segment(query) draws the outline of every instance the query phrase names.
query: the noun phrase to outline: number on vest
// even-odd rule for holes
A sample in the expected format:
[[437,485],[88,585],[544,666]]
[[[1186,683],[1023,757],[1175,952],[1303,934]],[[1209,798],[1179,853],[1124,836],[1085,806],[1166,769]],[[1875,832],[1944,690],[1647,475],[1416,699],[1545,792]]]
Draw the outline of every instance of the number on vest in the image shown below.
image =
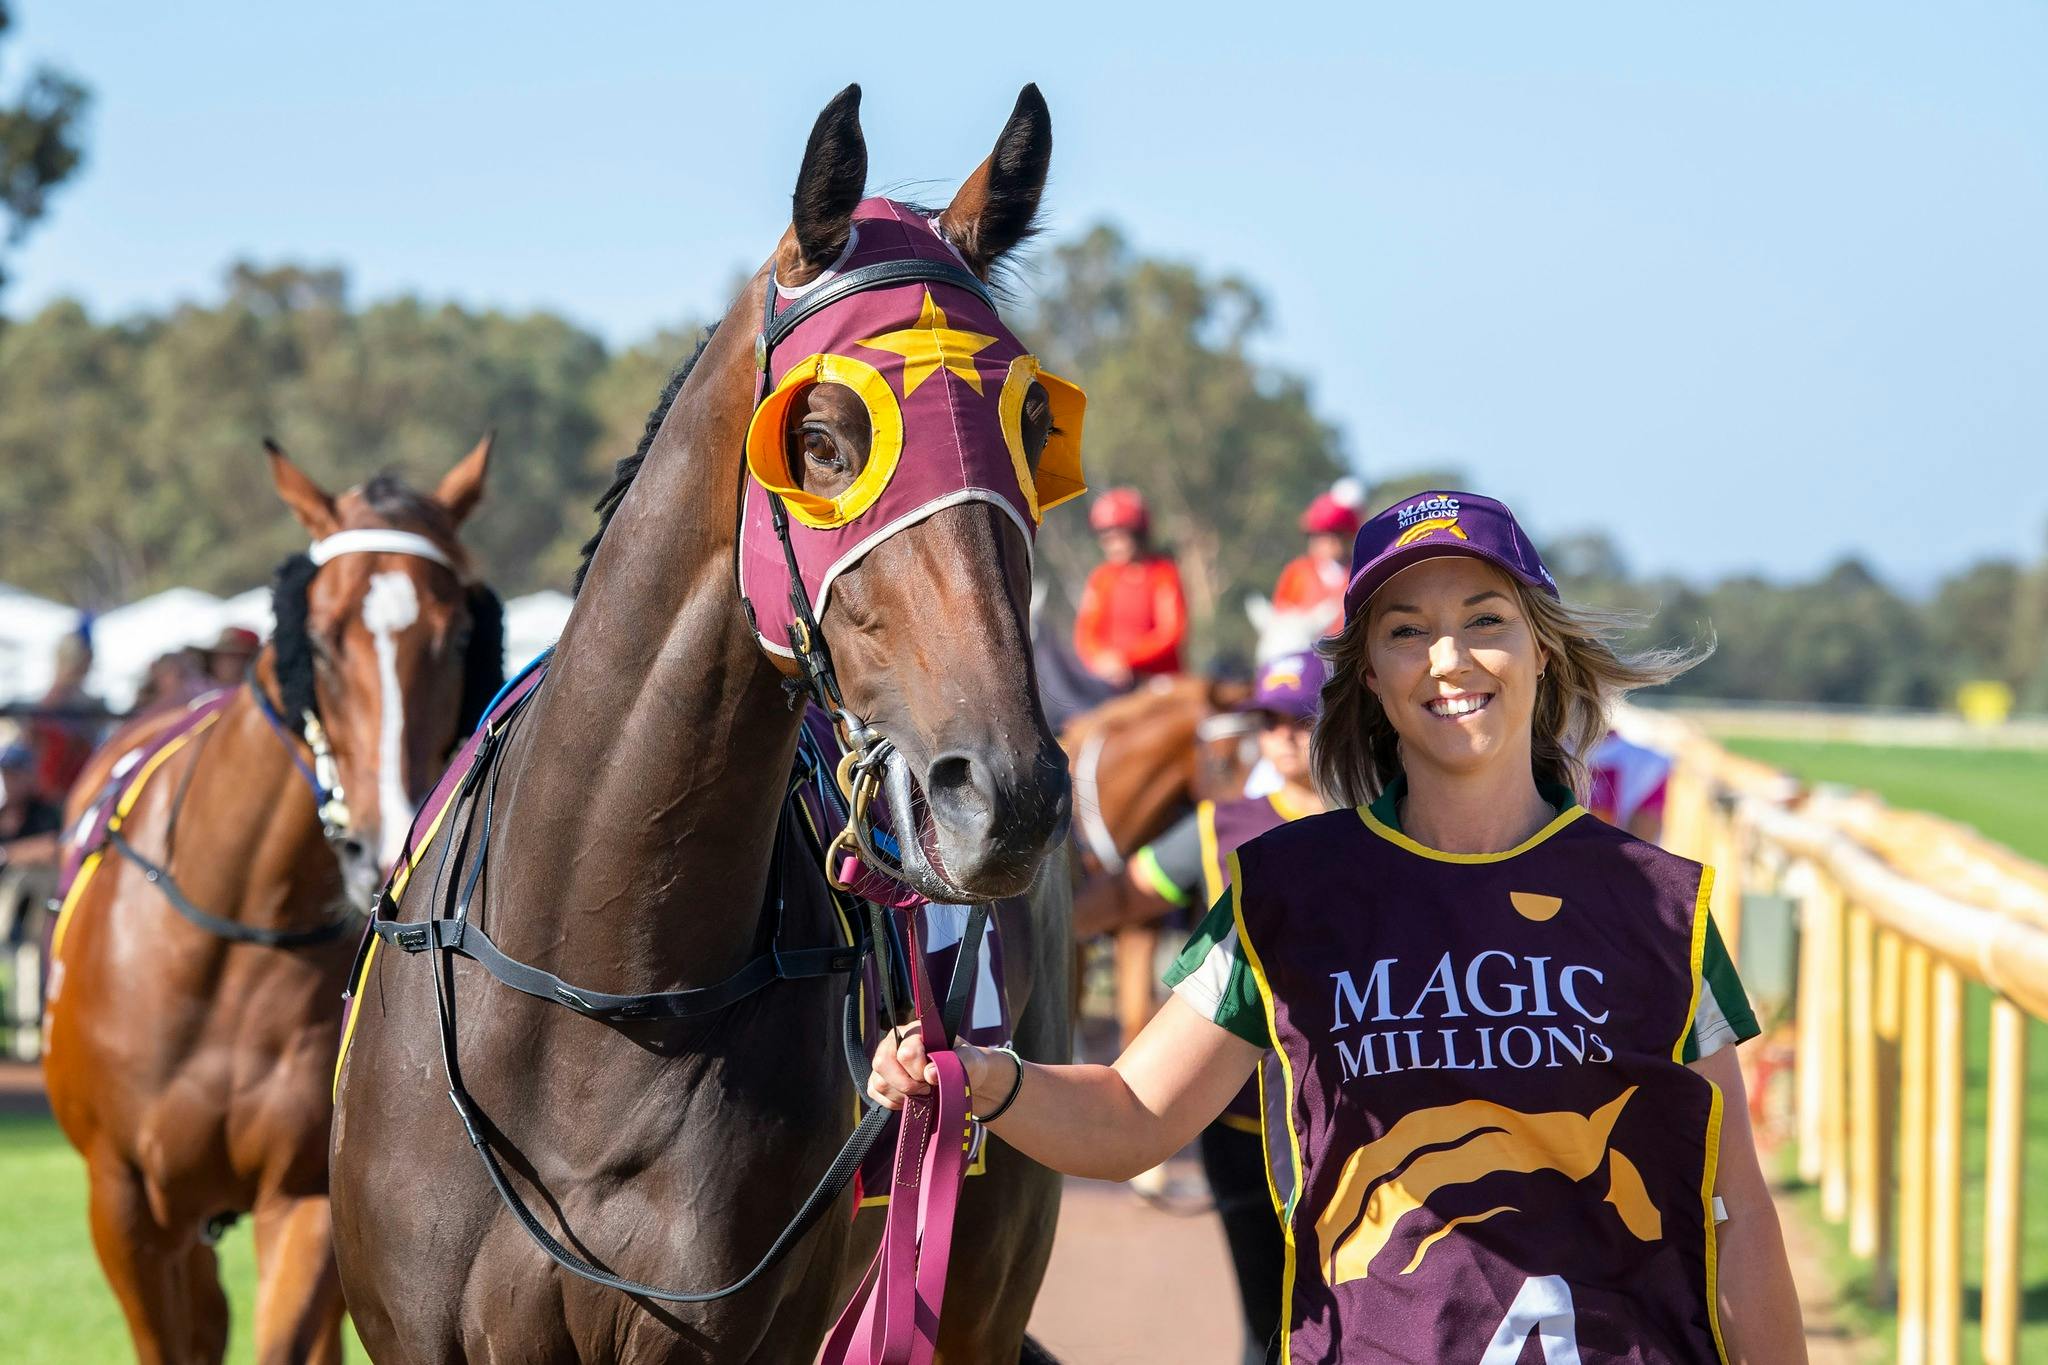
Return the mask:
[[1576,1339],[1574,1308],[1569,1287],[1561,1276],[1545,1276],[1526,1279],[1482,1357],[1478,1365],[1516,1365],[1531,1330],[1538,1333],[1544,1365],[1582,1365]]

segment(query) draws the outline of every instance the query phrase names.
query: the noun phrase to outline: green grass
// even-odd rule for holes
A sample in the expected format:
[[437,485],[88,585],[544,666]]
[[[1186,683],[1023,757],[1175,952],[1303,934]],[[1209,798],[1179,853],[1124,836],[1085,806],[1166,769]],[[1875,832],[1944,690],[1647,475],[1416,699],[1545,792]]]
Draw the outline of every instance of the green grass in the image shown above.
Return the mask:
[[[1728,747],[1809,780],[1835,782],[1873,790],[1897,807],[1928,811],[1961,821],[2028,857],[2048,863],[2048,753],[1946,750],[1753,740],[1726,741]],[[1977,1318],[1981,1284],[1989,991],[1973,986],[1967,991],[1965,1037],[1963,1258],[1964,1302],[1963,1360],[1981,1359]],[[2024,1212],[2022,1272],[2024,1289],[2021,1360],[2048,1360],[2048,1196],[2034,1194]],[[2033,1191],[2042,1191],[2048,1178],[2048,1025],[2036,1019],[2029,1028],[2026,1166]],[[1843,1228],[1825,1228],[1856,1325],[1890,1340],[1893,1324],[1867,1266],[1847,1255]],[[1823,1227],[1817,1197],[1808,1191],[1799,1201],[1815,1227]]]
[[1724,739],[1727,749],[1767,763],[1808,781],[1838,783],[1874,791],[1895,807],[1926,811],[1955,819],[2034,860],[2048,862],[2048,752],[1905,748],[1755,739]]
[[[9,1365],[81,1365],[134,1358],[125,1322],[98,1264],[87,1227],[85,1167],[52,1120],[42,1117],[0,1115],[0,1339]],[[223,1237],[219,1250],[233,1321],[228,1359],[237,1363],[253,1361],[251,1331],[255,1269],[252,1237],[245,1219]],[[349,1333],[352,1360],[366,1359]]]

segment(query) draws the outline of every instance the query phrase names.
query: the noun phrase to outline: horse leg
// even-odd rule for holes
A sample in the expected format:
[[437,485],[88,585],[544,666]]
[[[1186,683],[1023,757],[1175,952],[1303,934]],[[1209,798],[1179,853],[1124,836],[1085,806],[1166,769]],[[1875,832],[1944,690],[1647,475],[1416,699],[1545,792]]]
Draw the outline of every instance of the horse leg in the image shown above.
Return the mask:
[[296,1198],[282,1197],[260,1203],[254,1215],[259,1280],[254,1336],[258,1365],[340,1365],[343,1306],[339,1276],[333,1256],[331,1213],[328,1199],[323,1195]]
[[1153,971],[1160,931],[1155,925],[1130,925],[1119,930],[1114,938],[1116,997],[1116,1009],[1121,1033],[1120,1048],[1128,1047],[1157,1011],[1157,988]]
[[224,1358],[229,1315],[213,1251],[194,1236],[180,1237],[158,1224],[150,1208],[140,1173],[118,1156],[89,1158],[89,1221],[96,1253],[127,1321],[140,1365],[209,1365]]

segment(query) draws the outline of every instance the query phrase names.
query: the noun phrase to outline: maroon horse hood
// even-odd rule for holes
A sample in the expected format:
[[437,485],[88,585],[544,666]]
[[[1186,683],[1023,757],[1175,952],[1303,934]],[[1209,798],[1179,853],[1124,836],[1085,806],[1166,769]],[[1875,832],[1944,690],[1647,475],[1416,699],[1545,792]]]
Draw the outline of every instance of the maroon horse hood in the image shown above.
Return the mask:
[[[738,567],[740,594],[751,604],[756,632],[765,649],[789,658],[788,570],[771,521],[768,492],[780,495],[789,511],[791,544],[817,617],[825,621],[834,581],[883,540],[947,507],[976,500],[1002,508],[1031,542],[1044,511],[1085,491],[1079,455],[1084,398],[1079,388],[1044,372],[979,291],[942,279],[868,288],[831,303],[798,323],[773,349],[766,396],[754,413],[747,440],[748,478],[741,521]],[[860,397],[871,417],[872,439],[867,465],[842,494],[830,500],[796,487],[787,467],[783,433],[787,409],[803,389],[820,382],[842,383]],[[923,260],[964,270],[964,261],[921,212],[878,196],[857,207],[846,248],[830,268],[800,290],[771,281],[778,313],[847,271],[891,261]],[[1033,471],[1023,446],[1022,407],[1034,380],[1045,388],[1052,401],[1054,431]]]

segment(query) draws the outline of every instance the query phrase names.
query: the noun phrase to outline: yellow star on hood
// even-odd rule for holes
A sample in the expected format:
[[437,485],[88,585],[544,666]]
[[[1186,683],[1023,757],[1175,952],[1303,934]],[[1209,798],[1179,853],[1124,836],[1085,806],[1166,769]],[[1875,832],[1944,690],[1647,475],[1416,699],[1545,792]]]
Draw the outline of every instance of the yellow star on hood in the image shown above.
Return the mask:
[[891,352],[902,356],[905,360],[903,397],[908,398],[935,371],[942,367],[964,380],[978,395],[983,392],[981,377],[971,358],[996,341],[996,337],[949,328],[945,312],[937,306],[928,287],[918,320],[914,326],[856,342],[859,346]]

